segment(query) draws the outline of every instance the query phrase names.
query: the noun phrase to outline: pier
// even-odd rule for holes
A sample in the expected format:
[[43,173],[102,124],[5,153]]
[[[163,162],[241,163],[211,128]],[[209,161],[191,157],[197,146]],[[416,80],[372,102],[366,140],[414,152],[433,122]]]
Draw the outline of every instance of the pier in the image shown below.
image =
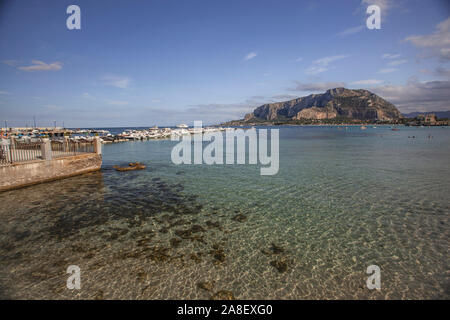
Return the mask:
[[5,139],[1,139],[0,154],[0,191],[4,191],[77,175],[89,172],[100,170],[102,162],[101,145],[100,138],[94,137],[90,142],[77,142],[66,138],[61,141],[53,140],[46,138],[28,142],[17,141],[13,138]]

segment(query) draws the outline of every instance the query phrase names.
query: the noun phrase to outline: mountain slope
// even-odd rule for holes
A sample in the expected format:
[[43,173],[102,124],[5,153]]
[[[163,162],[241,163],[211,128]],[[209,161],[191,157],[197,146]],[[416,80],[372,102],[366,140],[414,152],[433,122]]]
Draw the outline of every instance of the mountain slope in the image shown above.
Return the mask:
[[245,121],[258,120],[267,120],[269,121],[283,119],[299,120],[304,119],[314,119],[318,120],[327,119],[343,118],[363,120],[378,120],[387,121],[402,118],[401,114],[394,105],[367,90],[360,89],[356,90],[352,90],[344,88],[336,88],[327,90],[324,94],[314,94],[284,102],[265,104],[257,108],[251,113],[245,116]]

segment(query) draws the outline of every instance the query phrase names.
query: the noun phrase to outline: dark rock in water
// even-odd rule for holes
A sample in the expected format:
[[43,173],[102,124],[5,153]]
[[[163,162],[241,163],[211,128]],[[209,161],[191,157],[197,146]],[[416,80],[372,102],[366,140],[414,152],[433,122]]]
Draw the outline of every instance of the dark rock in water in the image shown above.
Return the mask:
[[220,262],[224,262],[225,260],[226,255],[225,254],[223,251],[224,250],[217,250],[214,254],[213,256],[216,260]]
[[190,256],[191,260],[193,260],[198,263],[201,262],[201,259],[199,255],[194,253],[191,253]]
[[223,249],[217,244],[215,244],[211,247],[213,247],[213,250],[210,251],[211,254],[215,260],[214,262],[216,263],[223,262],[225,261],[226,255]]
[[203,289],[207,291],[212,291],[212,290],[214,286],[214,281],[211,281],[207,282],[198,282],[197,285],[198,288]]
[[82,258],[86,259],[90,259],[94,257],[95,256],[94,253],[89,253]]
[[192,233],[189,229],[187,230],[175,230],[175,234],[180,237],[184,239],[190,239],[190,238],[192,234]]
[[154,261],[158,262],[162,262],[167,261],[170,257],[168,254],[168,250],[170,249],[163,247],[154,247],[149,250],[151,252],[147,254],[147,257]]
[[199,225],[193,225],[192,227],[186,230],[175,230],[175,234],[180,237],[184,239],[188,239],[200,241],[200,239],[203,240],[202,237],[203,236],[195,235],[193,234],[195,233],[204,232],[205,230],[204,228]]
[[93,298],[96,300],[103,300],[104,298],[104,292],[102,290],[98,290],[94,296]]
[[175,248],[179,246],[179,244],[183,241],[177,238],[171,238],[170,241],[171,246]]
[[147,273],[143,272],[139,272],[137,275],[137,280],[144,283],[145,281],[146,283],[147,277]]
[[274,243],[272,243],[271,246],[270,250],[275,254],[284,253],[285,251],[285,249],[280,246],[279,246]]
[[170,225],[171,227],[175,226],[184,225],[189,223],[189,222],[183,219],[178,219],[180,220],[177,220],[170,224],[172,225]]
[[164,234],[167,233],[168,233],[168,228],[166,227],[164,227],[160,229],[159,232]]
[[147,234],[146,236],[137,240],[137,246],[141,247],[146,246],[151,242],[151,237],[152,239],[153,234]]
[[234,221],[243,222],[247,220],[247,217],[246,216],[242,214],[239,214],[237,215],[232,218]]
[[220,230],[222,230],[221,226],[220,226],[219,222],[214,222],[210,220],[209,220],[204,223],[208,226],[206,227],[212,228],[216,228]]
[[232,292],[230,291],[225,290],[221,290],[212,295],[210,299],[213,300],[234,300],[235,298]]
[[200,243],[205,243],[204,238],[204,236],[202,235],[195,235],[191,236],[190,240],[195,241],[202,242]]
[[192,233],[200,232],[204,232],[205,230],[204,228],[199,225],[193,225],[191,228]]
[[286,261],[282,259],[277,259],[279,260],[274,260],[270,262],[270,266],[271,265],[277,269],[280,273],[282,273],[286,271],[288,266]]

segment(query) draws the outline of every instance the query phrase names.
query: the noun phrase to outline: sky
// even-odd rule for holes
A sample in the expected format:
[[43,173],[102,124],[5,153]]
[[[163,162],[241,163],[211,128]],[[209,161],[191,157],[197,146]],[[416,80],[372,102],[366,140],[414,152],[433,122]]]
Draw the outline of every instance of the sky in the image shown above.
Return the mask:
[[[348,0],[344,1],[240,0],[70,0],[32,0],[24,1],[0,0],[0,122],[9,126],[32,126],[34,116],[38,126],[44,126],[93,127],[173,125],[201,120],[206,125],[242,118],[256,107],[265,103],[284,101],[341,86],[354,89],[367,89],[394,103],[401,112],[450,110],[450,2],[443,0]],[[71,5],[78,5],[81,11],[81,29],[68,30],[66,8]],[[381,8],[381,29],[367,29],[367,6],[374,4]]]

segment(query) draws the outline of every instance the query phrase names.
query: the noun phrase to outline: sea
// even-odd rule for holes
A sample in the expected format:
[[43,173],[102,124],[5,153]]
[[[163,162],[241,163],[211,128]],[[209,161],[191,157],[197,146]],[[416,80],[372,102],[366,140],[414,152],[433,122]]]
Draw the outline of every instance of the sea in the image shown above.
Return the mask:
[[[275,126],[256,129],[279,129],[279,172],[274,175],[261,175],[259,164],[208,165],[204,164],[174,164],[171,160],[171,151],[177,142],[168,140],[133,141],[103,145],[103,162],[101,171],[0,193],[0,299],[208,299],[225,295],[239,299],[450,299],[449,261],[450,219],[450,127],[400,127],[396,132],[389,126],[369,126],[364,130],[357,126]],[[68,289],[68,266],[78,266],[80,271],[80,289]],[[147,165],[145,170],[119,172],[112,167],[138,161]],[[374,266],[378,267],[380,288],[369,288]],[[124,128],[107,128],[113,133],[121,132]]]

